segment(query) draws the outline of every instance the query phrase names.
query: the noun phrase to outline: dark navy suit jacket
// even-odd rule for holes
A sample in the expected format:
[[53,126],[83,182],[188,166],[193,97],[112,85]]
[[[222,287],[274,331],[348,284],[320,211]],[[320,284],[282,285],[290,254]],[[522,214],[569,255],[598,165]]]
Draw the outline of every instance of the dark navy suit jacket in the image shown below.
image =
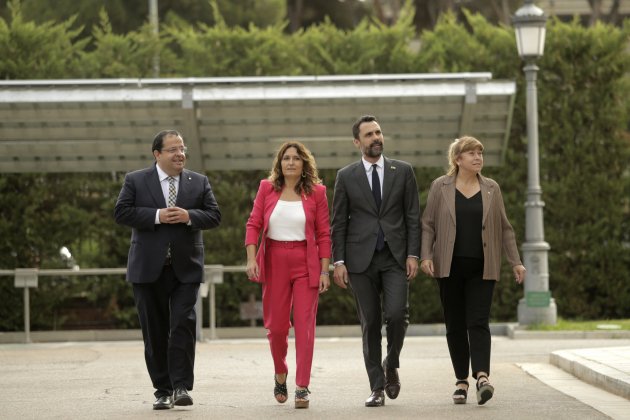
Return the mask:
[[147,283],[156,281],[161,274],[168,247],[170,242],[172,267],[179,281],[185,283],[199,283],[204,281],[204,250],[202,230],[219,226],[221,215],[207,176],[184,169],[180,177],[176,206],[187,209],[192,224],[155,224],[156,212],[158,208],[165,208],[166,204],[155,163],[152,167],[128,173],[125,178],[123,186],[115,206],[114,216],[117,223],[132,227],[131,241],[128,258],[127,281],[134,283]]

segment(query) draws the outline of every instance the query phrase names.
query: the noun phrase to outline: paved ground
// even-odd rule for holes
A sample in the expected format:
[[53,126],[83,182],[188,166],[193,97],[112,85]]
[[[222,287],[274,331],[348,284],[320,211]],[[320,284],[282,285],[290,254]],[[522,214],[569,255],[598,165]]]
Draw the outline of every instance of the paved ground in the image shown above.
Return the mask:
[[[386,418],[456,419],[482,418],[486,420],[501,419],[630,419],[630,401],[589,385],[549,363],[551,353],[560,350],[581,354],[591,362],[601,356],[621,379],[629,377],[630,339],[515,339],[499,336],[493,338],[491,379],[496,388],[495,397],[484,406],[478,406],[473,392],[469,397],[469,404],[455,407],[450,398],[455,386],[445,340],[441,337],[407,337],[400,370],[402,389],[398,400],[388,400],[383,408],[365,408],[362,403],[369,393],[367,377],[363,367],[360,338],[321,338],[317,340],[311,386],[311,409],[296,411],[290,403],[278,405],[273,398],[273,370],[266,339],[217,340],[198,344],[193,407],[156,412],[151,409],[153,391],[144,365],[142,343],[138,341],[29,344],[0,344],[0,378],[5,390],[0,395],[0,419],[142,419],[147,418],[182,419],[266,419],[294,416],[317,419],[359,419]],[[294,354],[291,349],[289,355],[290,370],[294,372]]]

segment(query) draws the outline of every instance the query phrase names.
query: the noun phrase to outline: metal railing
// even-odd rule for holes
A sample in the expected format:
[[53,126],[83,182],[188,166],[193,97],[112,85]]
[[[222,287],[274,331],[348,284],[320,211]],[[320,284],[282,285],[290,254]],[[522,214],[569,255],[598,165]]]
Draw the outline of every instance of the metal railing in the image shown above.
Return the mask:
[[[15,280],[15,288],[24,288],[24,324],[25,342],[30,344],[30,289],[38,287],[39,277],[59,277],[82,276],[111,275],[126,275],[127,268],[99,268],[77,269],[51,269],[19,268],[12,270],[0,270],[0,276],[12,276]],[[223,283],[224,272],[245,272],[247,267],[243,266],[205,265],[205,276],[204,281],[201,285],[196,307],[197,315],[197,339],[202,340],[202,329],[203,321],[202,298],[208,297],[210,339],[216,339],[216,302],[215,285]]]

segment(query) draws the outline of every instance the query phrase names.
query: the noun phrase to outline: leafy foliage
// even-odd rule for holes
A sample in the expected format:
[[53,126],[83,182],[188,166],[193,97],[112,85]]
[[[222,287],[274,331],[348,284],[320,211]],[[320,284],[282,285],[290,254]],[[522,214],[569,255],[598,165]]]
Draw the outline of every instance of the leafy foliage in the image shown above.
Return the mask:
[[0,49],[3,55],[0,61],[0,78],[5,79],[78,77],[77,64],[83,52],[88,40],[75,40],[80,32],[80,29],[71,29],[75,18],[73,17],[61,23],[48,22],[38,25],[31,21],[25,21],[22,16],[20,3],[16,0],[12,0],[9,6],[11,13],[10,23],[0,18]]
[[[462,23],[452,15],[443,15],[435,27],[416,39],[412,22],[413,11],[405,8],[394,26],[364,21],[353,29],[341,30],[327,20],[288,36],[284,22],[236,27],[229,22],[224,1],[207,4],[212,17],[193,24],[172,14],[157,39],[147,26],[120,34],[110,22],[111,10],[103,11],[84,37],[71,18],[61,23],[36,23],[24,17],[18,1],[11,0],[11,18],[0,20],[0,77],[7,79],[102,77],[150,77],[153,54],[160,53],[161,74],[176,77],[302,75],[477,71],[492,72],[494,78],[516,79],[518,90],[504,166],[483,171],[500,183],[509,217],[521,243],[524,239],[524,204],[527,179],[527,146],[523,65],[516,52],[512,29],[494,25],[478,14],[464,12]],[[629,317],[630,293],[627,280],[630,269],[630,176],[628,169],[630,138],[626,132],[630,87],[628,83],[630,24],[620,28],[599,24],[585,30],[576,23],[549,22],[546,51],[539,63],[540,157],[547,240],[550,244],[550,287],[562,317],[613,318]],[[57,252],[62,245],[70,248],[81,267],[120,267],[125,265],[130,231],[113,223],[112,211],[124,174],[1,174],[0,179],[0,268],[7,269],[18,267],[64,268]],[[31,296],[33,329],[61,328],[74,323],[72,316],[90,310],[117,327],[137,327],[131,289],[121,278],[40,278],[40,286]],[[244,265],[244,227],[260,179],[266,176],[265,171],[213,171],[208,174],[223,214],[223,226],[204,233],[207,264]],[[239,316],[239,305],[253,293],[259,298],[260,286],[247,281],[242,273],[229,273],[217,288],[218,322],[220,326],[247,325]],[[413,280],[410,290],[411,323],[442,321],[436,282],[423,276]],[[337,290],[321,297],[318,322],[325,324],[357,323],[352,295]],[[509,267],[504,268],[494,298],[493,319],[514,320],[522,288],[513,282]],[[0,278],[0,330],[21,330],[21,290],[14,288],[11,278]],[[421,204],[425,205],[428,186],[442,171],[432,168],[416,168]],[[321,172],[331,202],[335,171],[327,170]],[[385,132],[389,122],[382,121]]]

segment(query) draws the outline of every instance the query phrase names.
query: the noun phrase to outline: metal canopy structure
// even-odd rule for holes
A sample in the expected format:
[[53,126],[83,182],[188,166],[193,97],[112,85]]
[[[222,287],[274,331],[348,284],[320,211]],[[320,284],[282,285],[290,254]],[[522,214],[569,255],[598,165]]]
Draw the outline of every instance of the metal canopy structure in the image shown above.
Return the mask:
[[163,129],[175,129],[181,132],[189,151],[187,167],[197,171],[268,169],[279,145],[286,140],[301,140],[314,153],[319,168],[339,168],[360,157],[352,142],[351,125],[359,115],[370,114],[378,117],[385,135],[385,155],[405,160],[416,167],[444,166],[447,146],[453,139],[465,134],[473,135],[484,143],[486,165],[498,165],[502,161],[510,127],[516,89],[514,81],[493,81],[490,73],[440,74],[226,78],[48,80],[0,81],[0,173],[43,172],[97,172],[128,171],[148,166],[153,162],[151,143],[155,133]]

